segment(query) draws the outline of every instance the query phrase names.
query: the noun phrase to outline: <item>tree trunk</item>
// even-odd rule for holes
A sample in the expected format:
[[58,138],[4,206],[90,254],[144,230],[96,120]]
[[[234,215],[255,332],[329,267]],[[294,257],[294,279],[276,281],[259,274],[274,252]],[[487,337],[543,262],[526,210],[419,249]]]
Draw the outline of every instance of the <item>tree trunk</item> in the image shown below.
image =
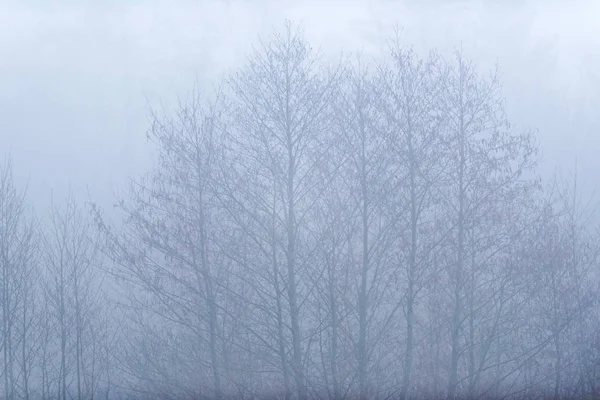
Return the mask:
[[[282,371],[284,387],[284,399],[289,400],[291,395],[287,360],[285,348],[285,341],[283,320],[282,291],[279,284],[279,272],[276,248],[275,216],[273,213],[273,223],[271,229],[272,270],[273,274],[273,283],[275,291],[276,305],[277,331],[278,348]],[[275,213],[275,204],[273,210]]]
[[402,382],[402,389],[400,398],[404,400],[406,398],[410,388],[410,378],[412,369],[414,340],[414,320],[415,284],[417,246],[418,218],[416,176],[416,155],[413,148],[412,125],[410,109],[407,116],[408,122],[408,135],[407,140],[408,144],[408,148],[410,183],[410,222],[411,240],[408,270],[408,282],[407,305],[406,315],[407,333],[404,368]]
[[[212,280],[211,270],[208,258],[208,245],[206,235],[206,229],[207,229],[204,211],[204,196],[201,188],[199,191],[199,198],[200,228],[200,248],[202,267],[202,275],[204,279],[206,293],[209,313],[209,340],[211,364],[214,382],[215,398],[222,399],[222,391],[221,378],[219,369],[219,365],[217,343],[217,330],[218,328],[216,294],[215,296]],[[197,173],[202,173],[201,168]]]
[[28,297],[26,291],[24,291],[23,302],[23,311],[22,328],[23,336],[21,345],[22,355],[22,367],[23,381],[24,399],[29,400],[29,366],[27,358],[27,345],[28,341],[27,334],[27,317]]
[[458,199],[459,203],[457,227],[457,249],[455,271],[454,302],[454,308],[452,317],[451,348],[451,360],[448,392],[448,396],[451,400],[455,397],[458,380],[458,366],[460,354],[460,337],[462,310],[462,298],[464,251],[465,227],[465,190],[464,186],[465,164],[465,143],[464,118],[461,101],[459,136],[459,155],[458,188]]
[[288,125],[287,139],[288,163],[287,190],[287,255],[288,289],[292,335],[294,376],[296,383],[298,395],[300,400],[306,399],[307,394],[304,379],[301,343],[301,335],[299,317],[299,309],[297,295],[296,270],[296,233],[297,227],[295,218],[295,205],[294,184],[295,170],[296,164],[293,152],[293,144],[290,129]]

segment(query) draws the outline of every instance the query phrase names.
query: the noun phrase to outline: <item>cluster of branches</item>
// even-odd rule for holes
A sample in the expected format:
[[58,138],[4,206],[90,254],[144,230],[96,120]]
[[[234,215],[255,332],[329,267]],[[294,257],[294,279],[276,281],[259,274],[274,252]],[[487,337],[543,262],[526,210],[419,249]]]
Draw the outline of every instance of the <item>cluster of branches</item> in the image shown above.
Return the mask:
[[[149,137],[159,149],[159,163],[149,175],[136,181],[115,204],[123,223],[108,223],[97,206],[91,208],[100,241],[91,241],[87,222],[71,200],[63,212],[55,211],[40,241],[32,223],[13,220],[23,200],[0,186],[0,244],[3,374],[6,398],[29,394],[33,379],[41,396],[91,398],[96,391],[108,394],[115,370],[126,387],[142,398],[359,398],[581,396],[597,395],[600,370],[597,235],[573,180],[544,186],[536,176],[537,145],[531,132],[514,132],[505,116],[498,74],[482,75],[460,51],[449,61],[433,52],[423,58],[396,39],[391,41],[384,62],[365,62],[357,58],[326,66],[292,24],[259,45],[246,62],[210,100],[197,88],[173,113],[153,114]],[[121,304],[125,319],[117,352],[113,339],[117,315],[102,319],[96,263],[100,252],[111,260],[111,274],[122,290],[110,295]]]

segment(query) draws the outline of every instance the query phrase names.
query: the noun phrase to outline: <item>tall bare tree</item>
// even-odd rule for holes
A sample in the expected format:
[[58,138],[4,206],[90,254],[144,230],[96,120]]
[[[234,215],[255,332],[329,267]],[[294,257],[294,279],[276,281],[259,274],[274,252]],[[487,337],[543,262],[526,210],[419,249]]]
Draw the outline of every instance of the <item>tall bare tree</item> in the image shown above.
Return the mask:
[[204,343],[208,344],[208,353],[211,391],[219,399],[223,394],[223,360],[221,338],[221,324],[226,321],[219,317],[219,288],[215,282],[215,276],[220,277],[227,273],[215,239],[219,229],[219,215],[213,189],[219,154],[219,109],[216,103],[205,103],[197,89],[186,102],[181,102],[175,115],[153,113],[149,137],[159,149],[160,165],[148,178],[132,183],[130,199],[122,198],[116,205],[127,218],[124,233],[116,232],[102,222],[99,222],[106,239],[104,250],[118,266],[115,275],[136,288],[130,294],[128,307],[141,319],[136,318],[141,328],[150,321],[160,322],[162,328],[155,329],[156,341],[151,339],[151,331],[141,331],[143,342],[156,344],[163,340],[165,351],[170,341],[173,345],[169,351],[175,351],[179,360],[198,373],[194,378],[188,373],[177,375],[152,354],[143,353],[151,370],[135,372],[149,379],[160,375],[165,382],[164,390],[202,393],[207,391],[208,382],[204,365]]
[[[443,109],[447,116],[446,139],[447,158],[454,161],[449,166],[445,175],[448,183],[447,195],[448,217],[455,227],[451,243],[452,250],[448,264],[451,268],[452,301],[451,322],[451,351],[448,388],[448,394],[451,398],[456,395],[459,382],[459,361],[465,350],[461,337],[465,329],[464,323],[469,314],[468,307],[469,290],[473,290],[476,285],[472,278],[479,268],[476,263],[469,262],[482,255],[476,248],[469,246],[470,241],[480,241],[485,230],[491,228],[481,224],[503,201],[516,195],[531,183],[523,179],[535,164],[536,146],[530,133],[515,134],[510,131],[510,125],[504,113],[500,87],[497,75],[492,75],[489,80],[480,78],[471,62],[457,51],[447,79]],[[483,279],[490,278],[484,274]]]
[[[328,182],[319,179],[319,164],[325,161],[332,144],[328,132],[332,124],[329,109],[335,94],[340,76],[338,69],[325,74],[319,68],[317,56],[302,36],[302,32],[288,23],[283,34],[275,33],[269,42],[263,42],[250,58],[247,67],[232,77],[230,84],[235,97],[236,121],[235,132],[231,137],[236,159],[230,168],[238,176],[237,183],[243,178],[254,193],[250,198],[260,201],[262,205],[248,205],[239,198],[245,191],[235,193],[242,208],[268,224],[276,235],[283,257],[284,275],[278,269],[277,255],[272,249],[275,271],[274,286],[281,278],[284,288],[273,287],[276,293],[285,288],[291,339],[292,357],[290,363],[297,394],[301,400],[307,398],[306,344],[305,327],[308,321],[303,319],[302,305],[310,290],[307,278],[308,266],[315,244],[310,241],[310,222],[306,218]],[[263,204],[267,198],[271,203]]]
[[443,64],[436,54],[432,53],[425,59],[420,59],[413,50],[402,46],[398,37],[390,44],[391,64],[381,67],[379,73],[383,92],[380,105],[388,127],[387,143],[392,153],[394,173],[393,185],[395,192],[389,201],[393,202],[398,221],[396,225],[396,234],[399,240],[399,258],[402,281],[406,333],[403,370],[400,397],[405,398],[409,393],[413,368],[415,341],[416,302],[431,274],[439,272],[431,270],[431,256],[444,233],[435,236],[435,215],[432,211],[439,199],[440,176],[446,167],[442,152],[443,125],[446,121],[440,106],[446,81],[446,72]]
[[[388,307],[393,273],[390,269],[392,248],[397,244],[394,229],[396,220],[389,208],[392,159],[386,143],[387,127],[380,108],[382,92],[372,70],[358,57],[355,63],[351,64],[345,76],[335,107],[335,117],[339,127],[339,141],[335,150],[343,155],[339,176],[344,184],[332,188],[332,200],[336,199],[337,212],[342,211],[344,216],[335,218],[331,222],[330,232],[340,231],[345,232],[334,246],[344,249],[345,265],[340,277],[330,277],[344,283],[344,287],[338,288],[344,295],[337,301],[342,305],[347,302],[352,305],[348,311],[344,323],[351,339],[350,345],[355,347],[357,391],[359,398],[366,398],[375,395],[389,376],[383,373],[385,364],[390,362],[390,353],[383,350],[387,344],[382,340],[385,330],[390,329],[393,316],[400,306]],[[340,279],[349,274],[355,279]]]

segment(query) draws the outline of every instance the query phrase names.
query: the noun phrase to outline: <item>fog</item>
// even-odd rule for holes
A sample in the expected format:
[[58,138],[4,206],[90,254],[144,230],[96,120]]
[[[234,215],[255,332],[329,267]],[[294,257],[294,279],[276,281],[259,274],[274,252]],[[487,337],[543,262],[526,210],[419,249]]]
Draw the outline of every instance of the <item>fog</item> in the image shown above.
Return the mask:
[[1,9],[0,147],[10,149],[19,178],[30,180],[30,195],[37,200],[47,199],[50,187],[64,192],[69,185],[78,193],[85,193],[87,184],[96,196],[102,196],[125,184],[130,177],[146,170],[152,161],[145,140],[148,104],[172,106],[176,97],[185,95],[197,78],[210,86],[246,59],[247,52],[260,35],[267,34],[287,17],[303,26],[311,43],[321,46],[333,58],[343,50],[378,55],[396,23],[402,27],[406,43],[424,51],[434,48],[447,52],[460,45],[481,69],[500,66],[509,116],[516,125],[537,129],[544,154],[544,170],[552,174],[556,166],[570,171],[577,161],[580,177],[593,187],[600,170],[596,155],[600,146],[599,123],[600,27],[596,20],[600,7],[595,1],[550,2],[434,1],[269,1],[191,1],[67,2],[4,2]]
[[[3,312],[2,349],[9,349],[14,335],[16,350],[5,350],[1,385],[6,398],[78,398],[132,396],[214,397],[351,398],[533,396],[584,397],[600,393],[594,379],[600,379],[600,348],[597,341],[599,257],[597,215],[579,206],[595,204],[600,172],[600,1],[351,0],[43,1],[0,1],[0,159],[12,161],[0,174],[0,223],[0,282],[12,287],[0,301]],[[505,194],[472,194],[473,209],[463,208],[463,169],[456,200],[451,173],[444,180],[406,162],[409,179],[395,181],[390,172],[399,158],[383,161],[360,201],[349,195],[342,201],[334,193],[354,193],[353,168],[344,169],[338,153],[310,160],[322,174],[333,177],[320,189],[292,181],[285,194],[278,178],[264,184],[258,147],[268,110],[258,117],[260,87],[247,72],[249,68],[276,32],[284,32],[288,20],[327,65],[354,68],[357,53],[366,64],[396,66],[385,73],[374,67],[368,119],[387,122],[370,130],[388,132],[367,140],[373,146],[394,136],[393,107],[380,98],[401,57],[390,53],[390,43],[414,49],[414,59],[425,60],[434,49],[452,72],[457,51],[472,63],[481,80],[498,67],[499,93],[512,133],[531,132],[539,150],[535,169],[512,152],[528,156],[529,143],[506,139],[507,165],[496,159],[473,175],[477,186],[497,172],[512,183]],[[141,177],[153,171],[162,178],[183,168],[170,152],[185,154],[186,138],[180,143],[167,134],[169,123],[191,129],[183,120],[192,109],[225,132],[202,150],[219,153],[220,166],[204,165],[210,184],[197,177],[208,205],[197,215],[166,203],[172,182],[146,193]],[[323,89],[323,107],[335,109],[315,125],[325,138],[307,146],[316,153],[354,128],[354,113],[344,114],[346,89],[333,93]],[[437,158],[449,163],[465,151],[451,146],[452,99],[437,105],[446,123],[433,143],[444,151],[415,155],[424,163]],[[312,347],[316,337],[340,345],[339,354],[327,358]],[[30,317],[34,332],[12,330],[8,310],[22,310],[24,327]],[[207,102],[223,84],[226,99],[213,115]],[[272,316],[258,304],[272,300],[282,326],[265,322]],[[62,290],[82,294],[82,307],[64,303]],[[299,176],[311,183],[324,179],[308,166]],[[436,362],[424,343],[435,334]],[[272,262],[282,281],[260,268]],[[350,208],[364,200],[363,221]],[[83,346],[81,338],[101,348],[99,355]],[[75,281],[63,281],[63,268],[71,268]],[[198,303],[201,310],[189,318],[187,306]],[[450,327],[431,329],[437,317]],[[143,196],[162,193],[157,205]],[[481,315],[497,313],[499,322],[490,322]],[[323,86],[343,84],[328,75]],[[434,198],[422,212],[420,198]],[[203,97],[199,103],[185,103],[197,93]],[[186,280],[194,280],[202,289],[189,289]],[[141,366],[158,359],[156,370]],[[97,359],[97,375],[87,376]],[[259,198],[273,201],[271,211]],[[156,300],[169,310],[148,305]],[[448,77],[438,85],[453,87]],[[188,243],[201,240],[200,251]],[[26,189],[24,200],[13,193]]]

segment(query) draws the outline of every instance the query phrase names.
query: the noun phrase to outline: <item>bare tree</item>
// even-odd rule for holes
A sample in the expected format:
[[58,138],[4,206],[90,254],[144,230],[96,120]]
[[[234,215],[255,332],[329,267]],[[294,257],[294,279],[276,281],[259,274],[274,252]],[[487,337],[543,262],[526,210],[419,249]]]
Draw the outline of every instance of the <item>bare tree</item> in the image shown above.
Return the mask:
[[[390,361],[390,353],[383,350],[386,344],[382,339],[399,307],[385,305],[389,300],[392,278],[390,250],[396,244],[394,228],[396,220],[390,211],[389,206],[391,176],[390,169],[392,165],[390,153],[386,147],[386,131],[380,108],[381,89],[367,66],[359,59],[350,67],[335,105],[340,140],[335,150],[343,156],[344,162],[340,169],[341,186],[332,188],[332,200],[336,200],[338,212],[343,210],[345,216],[333,218],[329,229],[333,232],[343,227],[342,241],[335,245],[344,249],[346,267],[339,278],[331,275],[330,280],[338,279],[345,284],[341,289],[343,296],[338,300],[341,304],[349,303],[353,306],[346,312],[347,316],[344,324],[352,341],[348,344],[355,348],[358,395],[361,399],[373,396],[383,385],[388,376],[384,374],[382,366]],[[355,279],[347,278],[348,273]]]
[[40,257],[38,246],[35,246],[34,242],[38,237],[38,228],[30,222],[28,228],[31,236],[27,239],[28,251],[23,254],[23,262],[20,267],[21,269],[21,278],[19,302],[19,323],[15,330],[18,335],[18,339],[20,350],[17,359],[20,365],[21,387],[21,397],[28,400],[35,387],[31,383],[34,371],[36,370],[36,360],[40,346],[40,317],[43,306],[40,306],[39,298],[40,293],[39,289]]
[[540,336],[549,335],[548,343],[538,361],[541,365],[551,367],[542,371],[538,385],[547,381],[548,393],[557,398],[561,397],[585,395],[595,390],[595,386],[589,384],[589,373],[595,374],[594,367],[590,368],[589,358],[581,352],[586,348],[584,337],[593,337],[594,332],[588,328],[594,325],[598,315],[593,311],[597,303],[597,286],[591,283],[595,278],[599,252],[595,233],[591,228],[595,209],[590,201],[584,202],[577,186],[577,175],[558,183],[556,190],[550,193],[550,201],[552,212],[540,224],[540,233],[534,242],[539,261],[532,271],[537,277],[536,284],[532,286],[533,298],[531,304],[535,318],[529,327]]
[[[339,80],[339,70],[325,75],[318,69],[318,58],[299,32],[288,23],[284,34],[274,34],[269,43],[261,43],[261,48],[255,51],[244,70],[231,78],[230,84],[236,99],[235,105],[238,115],[232,140],[236,160],[230,168],[236,175],[243,174],[252,191],[259,190],[262,199],[272,199],[274,205],[257,208],[239,200],[243,192],[228,191],[236,195],[236,203],[251,213],[257,213],[260,220],[267,220],[275,233],[284,258],[285,274],[275,271],[274,285],[282,278],[286,291],[292,354],[290,365],[299,399],[307,398],[306,361],[303,356],[307,351],[305,341],[302,305],[310,290],[306,276],[314,243],[309,242],[311,228],[307,217],[328,182],[317,179],[320,163],[324,162],[332,145],[327,135],[331,122],[328,111]],[[254,199],[262,201],[255,192]],[[276,267],[278,263],[275,258],[272,264]],[[274,287],[276,296],[279,289]]]
[[[89,364],[95,360],[94,348],[97,344],[94,331],[99,327],[94,323],[100,306],[100,283],[98,271],[98,250],[91,236],[93,232],[91,222],[77,205],[72,195],[68,196],[64,207],[57,206],[53,199],[50,218],[44,238],[44,261],[46,268],[44,285],[49,306],[56,324],[51,325],[57,330],[50,335],[57,338],[59,351],[59,378],[58,397],[64,399],[74,395],[79,399],[93,397],[95,384],[98,378],[94,373],[94,365]],[[70,385],[73,380],[74,388]]]
[[35,230],[31,218],[28,214],[25,191],[19,191],[15,185],[13,178],[11,161],[7,160],[0,168],[0,281],[2,286],[0,301],[0,306],[2,310],[2,341],[3,363],[4,395],[5,399],[13,399],[17,394],[17,388],[16,373],[23,372],[23,384],[27,387],[29,382],[30,368],[23,357],[21,369],[17,369],[16,362],[19,356],[19,349],[25,349],[30,343],[28,341],[30,317],[26,312],[32,308],[31,288],[33,275],[35,268],[35,249],[33,241]]
[[432,53],[425,59],[420,59],[411,49],[403,48],[398,37],[390,45],[391,61],[389,66],[382,66],[379,72],[383,92],[380,105],[388,126],[387,144],[392,151],[394,174],[393,186],[396,190],[391,200],[395,206],[394,210],[399,220],[396,226],[396,233],[406,252],[399,250],[399,269],[404,265],[405,272],[402,276],[405,304],[404,308],[406,332],[403,370],[400,397],[404,399],[409,394],[415,347],[415,337],[416,303],[431,274],[439,272],[431,270],[431,256],[444,234],[435,235],[435,215],[432,211],[439,195],[435,185],[439,187],[441,174],[446,167],[442,152],[442,133],[445,120],[439,102],[442,97],[446,76],[444,67],[436,53]]
[[[467,306],[470,293],[475,287],[474,276],[479,267],[469,261],[481,256],[480,249],[469,247],[469,241],[480,240],[479,235],[491,225],[482,225],[482,219],[508,198],[512,198],[533,183],[524,180],[525,175],[534,166],[536,149],[530,133],[512,134],[503,110],[503,103],[499,93],[500,87],[497,75],[492,75],[489,81],[479,78],[474,67],[461,53],[457,52],[448,77],[445,93],[444,111],[448,117],[446,130],[447,156],[454,161],[447,169],[446,178],[448,183],[447,202],[449,217],[455,227],[452,237],[451,274],[452,293],[451,330],[451,356],[449,373],[448,394],[452,399],[457,392],[459,381],[459,361],[465,349],[461,343],[461,337],[465,328],[464,323],[470,314]],[[490,278],[483,273],[483,279]]]
[[203,345],[208,340],[210,374],[213,394],[218,398],[223,395],[223,361],[220,324],[226,321],[219,317],[219,289],[214,279],[227,273],[217,242],[219,217],[217,204],[214,196],[215,172],[218,167],[219,111],[217,104],[204,104],[198,91],[194,91],[188,102],[180,104],[176,116],[152,114],[152,126],[148,137],[157,144],[161,163],[148,180],[133,182],[129,199],[121,199],[116,205],[127,218],[124,232],[117,234],[99,219],[106,243],[104,250],[118,266],[116,276],[136,288],[129,292],[129,306],[141,329],[151,321],[161,321],[163,327],[153,331],[157,338],[151,340],[151,331],[141,331],[142,342],[157,344],[162,341],[161,351],[171,341],[176,356],[191,369],[199,373],[194,377],[179,373],[179,388],[174,373],[153,354],[141,353],[154,371],[134,371],[149,380],[154,373],[162,377],[168,389],[201,393],[206,391],[207,378],[205,374]]

